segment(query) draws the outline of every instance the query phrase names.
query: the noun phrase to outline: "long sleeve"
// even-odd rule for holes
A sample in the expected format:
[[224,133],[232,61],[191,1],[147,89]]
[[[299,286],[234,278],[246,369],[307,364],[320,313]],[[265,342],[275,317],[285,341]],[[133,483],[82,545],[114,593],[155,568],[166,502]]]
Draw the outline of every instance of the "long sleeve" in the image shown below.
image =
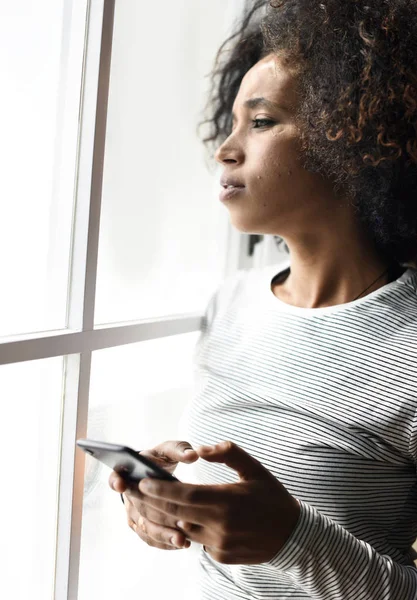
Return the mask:
[[[318,309],[305,309],[280,302],[271,291],[271,281],[286,265],[249,270],[227,286],[218,295],[196,355],[195,370],[196,380],[195,393],[188,409],[187,438],[193,445],[212,444],[229,438],[258,460],[301,502],[300,520],[283,548],[268,562],[254,565],[220,564],[203,551],[200,555],[203,600],[223,598],[256,598],[260,600],[417,600],[417,573],[410,548],[417,537],[417,417],[417,271],[409,270],[400,279],[355,302]],[[223,465],[196,461],[196,479],[203,485],[231,483],[236,475]]]
[[283,548],[272,560],[265,564],[289,575],[295,583],[316,600],[417,600],[417,571],[415,567],[396,563],[390,557],[377,553],[372,546],[356,538],[345,529],[306,503],[300,501],[301,513],[295,529]]

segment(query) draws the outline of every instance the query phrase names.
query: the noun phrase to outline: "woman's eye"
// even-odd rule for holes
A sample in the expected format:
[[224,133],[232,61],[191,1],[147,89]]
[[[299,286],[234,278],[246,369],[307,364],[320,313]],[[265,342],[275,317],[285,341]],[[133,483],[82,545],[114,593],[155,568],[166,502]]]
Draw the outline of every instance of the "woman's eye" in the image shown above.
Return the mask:
[[268,126],[275,123],[271,120],[267,119],[255,119],[251,121],[254,125],[254,127],[252,128],[256,129]]

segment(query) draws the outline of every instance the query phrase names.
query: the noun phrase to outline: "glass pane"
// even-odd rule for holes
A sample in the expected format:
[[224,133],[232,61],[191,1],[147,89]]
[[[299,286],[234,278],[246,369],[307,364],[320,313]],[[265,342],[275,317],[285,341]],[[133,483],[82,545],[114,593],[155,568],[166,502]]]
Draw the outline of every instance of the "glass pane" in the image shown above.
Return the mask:
[[4,93],[0,97],[1,130],[0,159],[2,167],[0,182],[0,255],[5,258],[0,262],[0,278],[2,282],[2,293],[0,303],[0,336],[55,329],[66,328],[66,307],[71,235],[80,92],[85,23],[85,0],[44,0],[38,3],[31,0],[21,0],[17,2],[2,2],[0,6],[0,69]]
[[[128,445],[138,450],[152,447],[166,440],[178,439],[181,414],[193,391],[192,358],[199,332],[180,335],[94,352],[92,362],[90,402],[88,424],[88,438]],[[196,598],[197,549],[193,544],[189,550],[165,551],[147,546],[127,525],[125,512],[120,496],[108,487],[109,469],[86,455],[86,461],[79,589],[78,600],[126,598],[149,598],[153,600],[192,600]],[[182,465],[180,480],[192,482],[192,476],[187,480],[188,465]]]
[[0,366],[0,397],[2,401],[0,412],[0,455],[3,460],[3,479],[0,516],[0,551],[2,563],[0,596],[9,600],[44,600],[52,598],[54,579],[57,507],[58,467],[62,397],[63,358],[59,357],[48,359]]
[[[234,0],[203,0],[150,2],[145,6],[136,0],[125,0],[116,4],[104,173],[95,322],[99,324],[156,317],[186,312],[203,311],[211,295],[223,277],[226,257],[229,216],[218,198],[220,188],[217,177],[206,166],[204,148],[195,131],[207,98],[209,83],[207,75],[212,69],[216,52],[223,41],[242,2]],[[153,25],[157,24],[157,40]]]

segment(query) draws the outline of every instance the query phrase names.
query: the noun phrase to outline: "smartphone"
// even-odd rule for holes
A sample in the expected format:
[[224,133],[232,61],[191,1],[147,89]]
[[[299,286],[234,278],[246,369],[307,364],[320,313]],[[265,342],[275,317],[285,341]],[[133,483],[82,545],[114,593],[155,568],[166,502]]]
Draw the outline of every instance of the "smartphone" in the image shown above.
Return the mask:
[[148,458],[141,455],[129,447],[105,442],[85,439],[80,439],[75,442],[82,450],[106,465],[119,474],[129,483],[137,484],[141,480],[145,478],[151,478],[162,479],[172,481],[180,481]]

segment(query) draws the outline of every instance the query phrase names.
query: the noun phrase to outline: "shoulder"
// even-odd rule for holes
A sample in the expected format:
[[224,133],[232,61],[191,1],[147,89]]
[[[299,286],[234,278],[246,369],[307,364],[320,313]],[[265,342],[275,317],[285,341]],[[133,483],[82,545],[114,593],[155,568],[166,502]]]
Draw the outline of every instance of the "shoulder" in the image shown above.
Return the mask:
[[272,277],[289,266],[289,259],[282,259],[284,260],[276,264],[237,270],[236,272],[226,277],[213,294],[208,304],[205,319],[208,326],[217,318],[224,314],[228,311],[244,303],[248,304],[253,307],[256,307],[257,299],[269,290]]
[[247,283],[249,273],[252,269],[241,269],[225,277],[221,283],[213,293],[208,303],[204,317],[203,329],[207,329],[219,315],[224,313],[230,306],[230,305],[241,297],[242,291]]
[[417,267],[413,265],[408,267],[408,268],[398,280],[398,282],[404,285],[404,287],[408,289],[412,297],[417,300]]
[[397,280],[387,296],[386,300],[399,316],[402,324],[414,328],[417,326],[417,269],[413,268],[408,268]]

